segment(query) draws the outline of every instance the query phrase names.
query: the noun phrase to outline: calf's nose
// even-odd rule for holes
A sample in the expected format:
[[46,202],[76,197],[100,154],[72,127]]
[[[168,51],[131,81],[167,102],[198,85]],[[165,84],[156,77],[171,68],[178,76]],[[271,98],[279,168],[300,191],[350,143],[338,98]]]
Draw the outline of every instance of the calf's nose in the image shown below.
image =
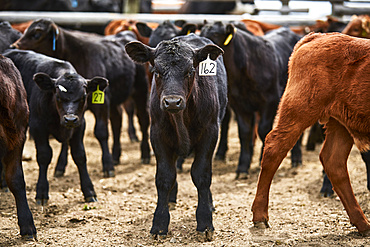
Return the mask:
[[185,104],[184,99],[180,96],[166,96],[165,98],[164,96],[162,102],[164,109],[172,113],[175,113],[185,108]]
[[73,114],[63,115],[64,122],[67,127],[74,127],[78,124],[79,120],[78,116],[77,116]]

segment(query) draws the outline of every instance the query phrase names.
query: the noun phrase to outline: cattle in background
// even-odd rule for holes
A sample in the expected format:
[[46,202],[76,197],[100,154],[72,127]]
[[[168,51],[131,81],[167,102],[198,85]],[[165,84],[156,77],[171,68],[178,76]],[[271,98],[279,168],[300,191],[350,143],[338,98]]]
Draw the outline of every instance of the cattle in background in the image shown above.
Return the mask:
[[5,50],[9,48],[10,45],[22,36],[22,33],[12,28],[9,22],[0,22],[0,53],[4,52]]
[[[145,44],[149,45],[149,37],[141,35],[136,26],[137,20],[112,20],[106,27],[104,33],[106,35],[113,35],[119,33],[119,32],[129,30],[134,32],[138,40]],[[157,23],[146,22],[145,24],[152,30],[156,29],[157,28],[159,24]]]
[[11,24],[12,28],[16,29],[17,30],[22,33],[26,32],[25,31],[30,25],[33,21],[32,20],[30,21],[18,23],[13,23]]
[[8,50],[3,54],[12,60],[21,73],[26,90],[30,110],[29,131],[34,140],[37,153],[37,160],[39,167],[39,176],[36,189],[36,200],[38,204],[43,205],[47,204],[49,197],[49,187],[47,177],[47,170],[52,158],[52,150],[49,144],[49,135],[53,136],[56,140],[70,147],[73,160],[77,164],[81,185],[81,190],[87,203],[96,201],[96,194],[87,170],[86,161],[86,156],[83,141],[85,126],[84,112],[86,108],[88,95],[97,90],[103,91],[109,82],[104,78],[98,77],[88,80],[79,75],[70,63],[30,51],[14,50]]
[[[209,40],[195,35],[191,35],[177,37],[167,41],[162,41],[155,49],[138,42],[132,42],[126,45],[127,54],[135,61],[141,63],[150,62],[154,71],[154,78],[151,91],[150,105],[151,123],[150,138],[157,162],[156,184],[158,195],[158,201],[154,216],[151,233],[155,238],[167,235],[170,218],[168,205],[171,192],[177,189],[176,176],[176,161],[179,156],[185,156],[194,151],[194,160],[191,170],[191,175],[198,192],[198,204],[196,212],[197,230],[207,240],[211,240],[214,230],[212,219],[212,198],[210,188],[211,183],[212,159],[218,136],[219,126],[223,117],[227,103],[227,82],[226,73],[222,58],[218,56],[224,52]],[[199,63],[208,57],[217,62],[217,75],[211,76],[199,76]]]
[[[106,36],[112,35],[116,35],[120,36],[119,33],[122,32],[126,34],[128,33],[123,31],[131,31],[134,33],[136,39],[144,43],[144,44],[148,44],[149,40],[149,37],[145,37],[140,34],[136,26],[137,20],[113,20],[106,27],[104,32]],[[128,132],[130,140],[134,142],[138,141],[138,138],[136,134],[136,130],[134,126],[134,102],[131,100],[129,100],[124,103],[124,107],[128,116]],[[145,64],[145,68],[149,79],[153,76],[149,70],[148,65],[149,64]],[[158,23],[145,23],[151,28],[156,28],[158,25]],[[149,87],[150,89],[150,83],[148,79]]]
[[26,132],[28,124],[29,110],[26,98],[26,92],[23,85],[21,75],[10,59],[0,55],[0,115],[0,162],[3,166],[6,182],[15,199],[17,209],[18,223],[20,230],[20,236],[27,238],[36,238],[36,230],[31,212],[29,208],[26,196],[26,191],[23,171],[22,166],[22,153],[26,137]]
[[370,47],[370,40],[360,39],[337,33],[331,34],[311,34],[304,37],[295,47],[289,63],[289,79],[283,96],[279,105],[277,124],[266,138],[260,174],[257,187],[257,191],[252,207],[254,224],[258,227],[268,227],[268,203],[269,191],[274,174],[284,158],[305,129],[318,121],[325,123],[326,135],[320,155],[320,159],[325,171],[333,184],[334,188],[349,216],[350,223],[354,225],[361,234],[368,235],[370,231],[370,225],[359,205],[353,193],[349,178],[347,167],[347,159],[354,143],[362,151],[369,151],[370,145],[370,82],[367,78],[370,72],[370,60],[367,54]]
[[[237,117],[241,147],[238,167],[236,173],[238,178],[245,178],[248,174],[253,153],[254,142],[253,137],[256,113],[260,116],[258,127],[258,134],[263,143],[267,133],[271,130],[280,98],[284,90],[287,79],[288,60],[295,44],[301,37],[287,28],[282,28],[274,30],[263,36],[255,36],[250,33],[236,27],[232,24],[225,25],[219,21],[213,24],[208,24],[203,27],[201,31],[201,36],[208,38],[225,50],[224,54],[225,66],[227,71],[228,81],[229,102]],[[298,166],[302,162],[301,157],[300,142],[296,142],[298,143],[292,151],[292,166]]]
[[[118,164],[121,153],[120,135],[122,124],[122,111],[121,106],[130,96],[134,100],[137,114],[142,133],[141,148],[141,158],[144,163],[150,163],[150,152],[148,139],[149,115],[147,107],[148,93],[148,83],[144,67],[141,65],[136,65],[127,55],[122,44],[119,39],[109,38],[99,35],[76,31],[70,31],[57,26],[54,22],[48,19],[40,19],[33,22],[21,38],[14,43],[13,46],[20,49],[27,49],[31,50],[64,60],[69,61],[76,69],[79,74],[86,78],[91,78],[95,76],[103,76],[109,80],[109,86],[106,91],[104,104],[92,104],[91,96],[89,96],[88,103],[88,108],[92,111],[95,116],[96,121],[94,133],[100,144],[102,149],[103,172],[105,177],[110,177],[114,176],[114,169],[113,162]],[[67,162],[67,147],[63,145],[62,152],[60,157],[62,162],[58,162],[59,171],[63,174],[63,169]],[[109,115],[113,134],[113,141],[112,156],[109,151],[108,144],[108,117]]]
[[370,16],[368,15],[360,15],[358,16],[352,16],[351,20],[345,28],[343,29],[342,33],[356,37],[363,38],[370,38]]
[[194,33],[196,30],[196,25],[191,23],[185,24],[180,28],[170,21],[169,20],[165,20],[164,22],[160,24],[154,29],[151,28],[148,24],[141,22],[137,22],[136,25],[137,29],[139,32],[141,36],[150,38],[147,44],[152,47],[156,47],[161,41],[170,39],[177,36],[186,35],[190,33]]
[[185,1],[185,2],[179,10],[179,14],[224,14],[232,12],[235,9],[236,5],[236,1],[209,1],[205,0],[201,1],[195,1],[191,0],[189,1]]

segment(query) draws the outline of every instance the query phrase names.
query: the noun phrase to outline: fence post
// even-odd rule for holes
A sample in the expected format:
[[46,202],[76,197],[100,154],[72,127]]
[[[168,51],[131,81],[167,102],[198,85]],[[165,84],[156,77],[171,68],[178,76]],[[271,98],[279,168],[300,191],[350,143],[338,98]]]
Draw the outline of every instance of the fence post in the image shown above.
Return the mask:
[[124,9],[125,13],[139,13],[140,7],[140,0],[126,0],[125,3],[125,7]]

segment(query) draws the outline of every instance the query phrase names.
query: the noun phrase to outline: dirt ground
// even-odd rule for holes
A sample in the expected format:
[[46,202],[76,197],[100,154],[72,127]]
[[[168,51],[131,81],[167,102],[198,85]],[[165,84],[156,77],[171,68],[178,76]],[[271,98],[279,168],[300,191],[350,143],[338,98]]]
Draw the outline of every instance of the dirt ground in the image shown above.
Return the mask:
[[[47,208],[35,205],[35,191],[38,174],[38,168],[35,157],[35,149],[33,141],[27,141],[24,152],[33,159],[23,163],[28,199],[38,232],[38,242],[24,242],[19,235],[14,199],[11,193],[0,192],[0,246],[180,246],[370,246],[370,239],[359,235],[355,227],[351,226],[345,210],[338,198],[323,198],[319,196],[322,180],[322,167],[318,159],[319,147],[313,152],[303,151],[303,166],[291,169],[289,156],[283,162],[275,176],[271,188],[269,210],[271,229],[253,229],[251,207],[254,198],[259,170],[259,150],[262,143],[258,142],[249,178],[245,180],[235,180],[235,173],[239,152],[239,143],[235,121],[231,125],[227,162],[214,161],[213,168],[212,192],[216,210],[213,217],[215,232],[213,242],[199,243],[196,233],[195,211],[197,203],[197,194],[189,173],[192,159],[187,159],[183,173],[178,174],[179,190],[177,208],[171,212],[170,233],[165,240],[155,241],[151,239],[149,233],[156,204],[156,191],[154,182],[155,170],[155,160],[153,155],[150,165],[141,165],[140,160],[139,143],[130,143],[125,126],[122,134],[123,152],[120,165],[116,166],[116,178],[102,178],[101,150],[92,130],[94,122],[91,112],[86,112],[87,128],[84,141],[87,154],[89,173],[94,184],[99,202],[86,204],[81,193],[77,169],[70,157],[65,176],[61,178],[54,178],[53,174],[60,146],[55,140],[51,140],[54,155],[48,174],[50,189],[50,201]],[[355,195],[366,215],[370,214],[370,194],[366,187],[366,171],[358,150],[354,147],[349,158],[348,167]]]

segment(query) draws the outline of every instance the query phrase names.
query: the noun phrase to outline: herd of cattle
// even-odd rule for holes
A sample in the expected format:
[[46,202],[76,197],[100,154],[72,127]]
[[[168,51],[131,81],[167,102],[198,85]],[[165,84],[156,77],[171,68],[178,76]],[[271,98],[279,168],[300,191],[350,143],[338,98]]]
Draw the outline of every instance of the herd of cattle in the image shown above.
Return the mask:
[[[26,238],[36,238],[36,230],[27,202],[22,167],[22,152],[28,127],[36,147],[39,176],[36,189],[36,202],[45,206],[49,198],[48,167],[51,161],[52,151],[48,141],[51,134],[62,146],[54,176],[64,176],[69,147],[80,176],[82,192],[87,203],[98,200],[86,166],[86,156],[83,141],[85,126],[84,111],[89,108],[95,116],[94,133],[102,148],[102,168],[104,177],[114,177],[114,164],[119,163],[121,153],[120,136],[122,124],[122,104],[128,114],[130,138],[137,139],[132,118],[136,113],[142,134],[141,147],[142,163],[150,163],[149,126],[151,143],[157,163],[156,183],[158,198],[151,233],[156,239],[167,236],[170,218],[169,203],[176,203],[177,189],[176,170],[181,170],[184,159],[192,153],[194,158],[190,174],[198,192],[198,204],[196,212],[197,230],[206,241],[212,240],[214,229],[212,221],[213,203],[210,189],[213,156],[220,133],[216,159],[226,159],[228,126],[233,110],[238,125],[240,144],[240,154],[236,172],[237,178],[246,178],[250,167],[256,135],[262,140],[261,167],[256,196],[252,208],[255,227],[268,227],[268,195],[272,179],[281,162],[291,149],[292,167],[302,164],[301,139],[303,131],[310,126],[325,124],[325,140],[319,157],[326,173],[321,192],[326,195],[338,194],[353,224],[364,235],[370,234],[370,225],[355,198],[349,180],[347,169],[347,159],[354,142],[360,150],[367,169],[370,191],[370,91],[368,51],[370,47],[370,17],[360,16],[353,19],[348,25],[331,19],[314,27],[290,28],[248,20],[227,23],[215,22],[198,26],[190,23],[178,22],[179,27],[169,20],[160,24],[121,20],[111,22],[106,28],[106,36],[62,28],[49,19],[34,20],[22,34],[6,22],[0,23],[0,106],[2,115],[0,124],[1,188],[8,186],[16,199],[20,234]],[[113,146],[110,152],[108,145],[108,125],[110,121],[113,134]]]

